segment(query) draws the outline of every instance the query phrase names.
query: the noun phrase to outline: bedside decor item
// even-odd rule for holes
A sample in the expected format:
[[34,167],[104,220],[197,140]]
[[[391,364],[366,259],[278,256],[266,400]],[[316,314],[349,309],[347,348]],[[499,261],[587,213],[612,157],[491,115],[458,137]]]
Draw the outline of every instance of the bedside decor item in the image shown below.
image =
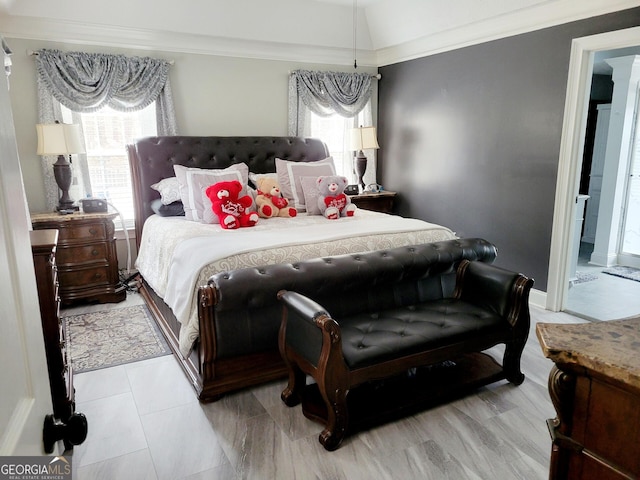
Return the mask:
[[365,187],[363,177],[366,171],[367,165],[367,158],[363,152],[366,149],[378,149],[379,147],[376,134],[376,128],[372,126],[364,127],[361,126],[350,130],[350,143],[349,141],[350,150],[352,150],[356,153],[355,158],[355,171],[358,176],[358,183],[363,192]]
[[82,205],[82,209],[84,213],[106,213],[108,210],[108,205],[106,199],[92,198],[88,198],[86,199],[81,199],[80,202]]
[[[62,193],[57,208],[58,211],[62,212],[79,210],[79,207],[74,205],[74,201],[70,197],[68,191],[71,185],[73,176],[71,168],[71,154],[75,154],[86,153],[83,137],[79,125],[75,124],[65,124],[57,122],[53,124],[36,124],[38,139],[37,154],[42,156],[49,155],[58,155],[58,160],[53,164],[55,180]],[[69,155],[69,160],[66,159],[66,155]]]

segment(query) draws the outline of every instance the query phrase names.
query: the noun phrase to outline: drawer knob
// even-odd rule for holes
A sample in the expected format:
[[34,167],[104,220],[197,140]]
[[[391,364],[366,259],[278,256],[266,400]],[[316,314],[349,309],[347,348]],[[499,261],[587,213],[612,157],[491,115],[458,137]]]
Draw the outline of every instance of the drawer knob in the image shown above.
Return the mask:
[[100,273],[96,273],[94,276],[95,279],[100,279],[102,276],[102,274]]
[[95,227],[91,227],[89,230],[89,233],[93,235],[95,235],[97,233],[97,229]]
[[98,250],[94,249],[94,251],[93,249],[91,253],[93,256],[97,256],[99,254]]

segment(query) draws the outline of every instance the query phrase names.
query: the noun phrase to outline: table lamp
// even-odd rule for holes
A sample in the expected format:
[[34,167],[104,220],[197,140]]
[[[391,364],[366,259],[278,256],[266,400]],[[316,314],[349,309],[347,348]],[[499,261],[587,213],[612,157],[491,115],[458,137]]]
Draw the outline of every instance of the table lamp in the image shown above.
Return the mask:
[[349,147],[356,152],[355,159],[355,170],[358,177],[358,182],[362,191],[364,191],[364,183],[363,178],[367,165],[367,157],[364,155],[363,150],[368,149],[375,149],[379,148],[376,135],[376,128],[372,126],[364,127],[360,126],[360,127],[351,129]]
[[[70,198],[68,191],[71,185],[73,176],[71,169],[71,154],[75,154],[86,153],[84,141],[79,124],[65,124],[57,122],[53,124],[36,124],[38,139],[37,154],[42,156],[51,155],[58,155],[58,159],[53,165],[55,179],[59,189],[62,193],[57,208],[58,211],[78,210],[78,207],[73,205],[74,201]],[[65,158],[69,154],[69,161]]]

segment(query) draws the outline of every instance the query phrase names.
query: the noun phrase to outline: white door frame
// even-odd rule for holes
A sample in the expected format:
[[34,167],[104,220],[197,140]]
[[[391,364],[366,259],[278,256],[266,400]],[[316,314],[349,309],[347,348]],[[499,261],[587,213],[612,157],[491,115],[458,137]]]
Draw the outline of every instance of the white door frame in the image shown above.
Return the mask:
[[574,39],[572,43],[564,115],[556,189],[546,301],[546,308],[553,311],[559,311],[564,308],[569,284],[569,266],[575,218],[575,203],[578,192],[579,180],[578,176],[581,168],[593,63],[594,52],[640,45],[640,26],[627,29]]

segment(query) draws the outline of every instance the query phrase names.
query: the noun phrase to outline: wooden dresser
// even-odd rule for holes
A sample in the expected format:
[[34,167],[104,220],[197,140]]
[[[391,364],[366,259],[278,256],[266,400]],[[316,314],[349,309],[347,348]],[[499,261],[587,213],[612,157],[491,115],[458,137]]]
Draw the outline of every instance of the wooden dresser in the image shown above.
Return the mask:
[[120,285],[118,270],[118,262],[115,241],[115,229],[113,221],[117,213],[93,213],[89,214],[80,212],[64,215],[55,212],[31,215],[33,230],[50,229],[57,229],[59,233],[57,259],[61,302],[66,305],[79,300],[103,303],[123,301],[126,297],[126,289]]
[[75,410],[72,369],[67,357],[65,324],[61,321],[59,316],[60,304],[56,263],[56,250],[58,239],[58,230],[38,230],[30,232],[31,238],[31,244],[35,270],[43,334],[44,338],[50,386],[55,417],[66,422]]
[[536,332],[544,354],[556,363],[549,377],[549,392],[557,414],[556,418],[548,421],[552,442],[550,469],[550,479],[600,480],[611,479],[640,479],[640,454],[638,448],[640,444],[640,317],[630,319],[569,325],[540,323],[536,325]]

